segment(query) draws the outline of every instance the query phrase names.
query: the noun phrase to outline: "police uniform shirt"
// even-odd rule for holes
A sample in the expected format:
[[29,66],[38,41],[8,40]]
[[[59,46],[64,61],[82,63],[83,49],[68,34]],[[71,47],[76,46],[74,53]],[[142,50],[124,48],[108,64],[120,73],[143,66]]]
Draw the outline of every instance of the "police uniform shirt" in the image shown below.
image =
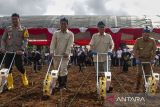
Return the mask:
[[23,50],[27,47],[29,34],[27,29],[26,28],[21,26],[16,28],[15,28],[11,26],[9,26],[5,31],[2,37],[1,44],[1,48],[6,50],[9,51],[16,51]]
[[137,39],[135,44],[133,48],[134,53],[136,58],[139,58],[146,59],[146,58],[151,60],[152,59],[155,57],[156,51],[156,44],[154,39],[153,38],[149,38],[149,40],[148,41],[144,41],[143,38],[144,37],[141,37]]

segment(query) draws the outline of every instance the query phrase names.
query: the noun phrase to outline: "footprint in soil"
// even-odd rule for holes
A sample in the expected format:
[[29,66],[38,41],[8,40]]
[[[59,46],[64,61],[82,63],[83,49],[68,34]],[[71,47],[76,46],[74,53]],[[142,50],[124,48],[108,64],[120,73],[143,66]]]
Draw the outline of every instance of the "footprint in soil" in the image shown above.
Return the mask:
[[24,95],[23,95],[18,99],[25,100],[34,100],[41,99],[43,95],[42,96],[42,92],[31,92],[33,93],[28,93]]
[[[88,99],[86,100],[90,99],[97,100],[97,93],[95,92],[91,92],[89,93],[78,93],[76,97],[76,98],[81,99]],[[69,94],[68,99],[72,99],[75,95],[70,95]]]
[[40,98],[44,101],[51,99],[50,98],[50,96],[43,96]]

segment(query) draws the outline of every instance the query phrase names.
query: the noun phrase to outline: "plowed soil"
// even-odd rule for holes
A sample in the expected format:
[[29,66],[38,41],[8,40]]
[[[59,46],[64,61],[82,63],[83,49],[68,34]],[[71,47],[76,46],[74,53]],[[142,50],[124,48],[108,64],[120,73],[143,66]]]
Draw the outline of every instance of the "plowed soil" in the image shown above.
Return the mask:
[[[62,90],[62,94],[60,91],[53,92],[55,93],[48,99],[44,99],[43,96],[42,90],[43,85],[43,81],[47,70],[47,66],[43,66],[42,70],[37,73],[33,72],[31,67],[26,67],[28,79],[29,81],[29,85],[28,87],[24,87],[21,81],[21,77],[19,72],[18,72],[15,68],[13,72],[14,80],[14,90],[10,91],[5,90],[4,92],[0,94],[0,106],[5,107],[62,107],[102,107],[104,106],[109,107],[106,104],[104,105],[102,100],[99,100],[98,96],[96,92],[96,73],[93,66],[87,66],[84,70],[83,72],[79,72],[79,70],[78,66],[73,66],[72,64],[69,69],[68,82],[67,86],[67,90]],[[113,89],[111,93],[135,93],[136,73],[137,72],[136,67],[129,67],[129,69],[128,73],[123,73],[120,67],[112,67],[112,85]],[[160,73],[160,67],[155,67],[153,71],[158,72]],[[142,94],[143,90],[143,86],[141,86],[141,89],[140,91]],[[157,93],[159,93],[159,89],[158,87]],[[109,106],[113,106],[115,105],[111,105]]]

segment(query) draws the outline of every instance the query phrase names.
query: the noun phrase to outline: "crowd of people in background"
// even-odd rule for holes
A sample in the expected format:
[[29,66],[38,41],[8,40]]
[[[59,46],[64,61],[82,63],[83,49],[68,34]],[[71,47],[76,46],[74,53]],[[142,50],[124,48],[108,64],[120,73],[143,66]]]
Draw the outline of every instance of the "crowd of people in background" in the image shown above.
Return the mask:
[[[116,50],[114,50],[109,54],[111,58],[111,67],[122,67],[122,71],[126,72],[128,71],[128,67],[135,66],[136,66],[136,58],[133,57],[133,50],[132,48],[124,47],[120,47]],[[79,71],[82,72],[88,66],[92,66],[94,65],[93,60],[93,54],[89,49],[87,46],[78,46],[76,45],[72,47],[69,64],[69,66],[72,65],[79,66]],[[48,65],[51,59],[49,52],[43,53],[38,50],[34,49],[32,50],[26,51],[24,55],[24,61],[25,65],[33,65],[34,72],[36,72],[40,71],[43,65]],[[155,60],[153,61],[155,66],[160,66],[160,49],[158,48],[156,52]]]

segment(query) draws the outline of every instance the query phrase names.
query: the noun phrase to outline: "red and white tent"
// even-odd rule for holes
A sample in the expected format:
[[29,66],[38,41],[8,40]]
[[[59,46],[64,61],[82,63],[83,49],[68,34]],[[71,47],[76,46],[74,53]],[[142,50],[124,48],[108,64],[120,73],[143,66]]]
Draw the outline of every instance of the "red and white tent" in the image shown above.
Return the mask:
[[[131,44],[133,45],[135,41],[135,39],[141,36],[143,29],[144,28],[106,28],[105,31],[107,33],[111,34],[111,35],[113,39],[115,44],[115,48],[118,48],[121,42],[122,43]],[[54,31],[58,29],[52,28],[29,28],[28,30],[30,35],[29,42],[29,44],[34,45],[49,45],[51,41],[53,34]],[[75,44],[80,45],[88,45],[90,41],[93,34],[98,32],[98,29],[96,28],[86,28],[82,30],[81,28],[69,28],[75,35]],[[156,28],[152,30],[154,31],[152,32],[160,34],[160,29]],[[2,36],[4,31],[4,29],[0,29],[0,36]]]

